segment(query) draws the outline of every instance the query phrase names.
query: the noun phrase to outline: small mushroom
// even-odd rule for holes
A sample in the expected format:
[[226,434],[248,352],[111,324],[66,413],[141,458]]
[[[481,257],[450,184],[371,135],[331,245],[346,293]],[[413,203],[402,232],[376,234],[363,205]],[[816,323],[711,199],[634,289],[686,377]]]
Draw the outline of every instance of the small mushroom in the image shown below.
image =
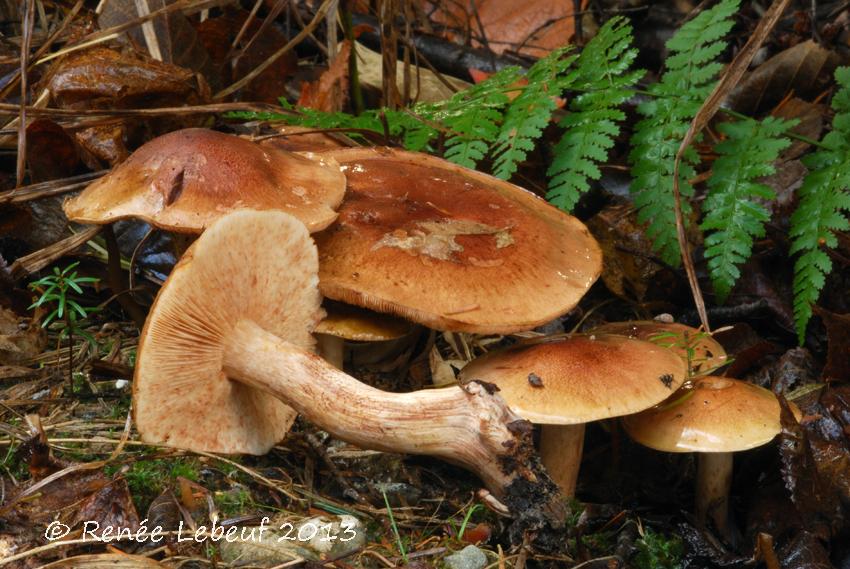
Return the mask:
[[412,324],[400,318],[333,301],[326,301],[325,306],[327,315],[318,325],[315,331],[317,339],[319,353],[328,361],[343,370],[345,340],[357,342],[384,343],[399,339],[408,334],[414,328]]
[[529,192],[511,184],[432,156],[392,149],[354,148],[322,153],[341,164],[349,185],[336,223],[315,236],[320,256],[320,287],[325,297],[402,317],[439,330],[481,333],[509,333],[533,328],[559,316],[573,308],[601,273],[601,251],[583,224]]
[[580,464],[586,423],[607,418],[631,414],[648,408],[665,399],[681,385],[686,377],[686,366],[678,356],[666,349],[647,342],[614,335],[576,336],[569,337],[551,337],[522,342],[506,349],[492,352],[469,363],[460,372],[460,381],[480,380],[494,383],[513,410],[531,422],[541,424],[540,453],[544,465],[566,495],[574,495]]
[[216,218],[229,211],[242,208],[265,209],[280,209],[297,216],[312,232],[325,228],[336,219],[335,209],[341,201],[345,190],[345,179],[331,158],[314,159],[274,148],[265,148],[241,138],[205,129],[194,128],[176,131],[149,141],[107,175],[91,184],[82,193],[65,201],[64,210],[69,220],[85,224],[103,225],[108,254],[108,275],[111,288],[122,306],[140,327],[146,318],[141,308],[121,292],[126,288],[122,282],[119,246],[110,223],[123,219],[138,218],[162,229],[182,234],[198,234]]
[[690,376],[697,377],[711,373],[727,364],[727,355],[723,347],[708,334],[700,330],[679,323],[650,320],[643,321],[612,322],[594,328],[592,332],[623,335],[652,342],[675,351],[688,363]]
[[536,497],[537,503],[558,512],[556,488],[537,461],[530,438],[530,426],[518,416],[487,385],[475,382],[467,385],[405,393],[386,393],[355,380],[310,351],[314,341],[310,333],[321,317],[317,252],[303,224],[283,212],[236,211],[215,221],[185,253],[158,294],[140,340],[134,383],[135,421],[143,440],[190,449],[226,453],[264,453],[285,435],[295,411],[338,438],[369,449],[436,456],[472,470],[508,505],[523,492]]
[[[625,429],[634,440],[647,447],[666,452],[698,452],[698,467],[696,487],[696,517],[701,525],[710,517],[719,532],[727,538],[731,535],[729,517],[729,492],[732,480],[733,453],[758,447],[771,441],[780,432],[780,406],[773,392],[749,383],[725,377],[704,377],[696,380],[694,386],[681,389],[670,399],[651,409],[623,418]],[[794,412],[799,415],[799,411],[792,405]]]

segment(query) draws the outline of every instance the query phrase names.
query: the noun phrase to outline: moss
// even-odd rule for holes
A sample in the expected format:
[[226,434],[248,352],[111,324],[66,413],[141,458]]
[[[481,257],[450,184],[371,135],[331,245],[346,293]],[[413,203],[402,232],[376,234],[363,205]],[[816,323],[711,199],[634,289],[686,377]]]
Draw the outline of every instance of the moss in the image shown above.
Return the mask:
[[682,540],[677,536],[668,536],[646,528],[643,537],[635,541],[638,551],[633,561],[636,569],[680,569],[682,565],[681,561],[684,554],[684,546]]

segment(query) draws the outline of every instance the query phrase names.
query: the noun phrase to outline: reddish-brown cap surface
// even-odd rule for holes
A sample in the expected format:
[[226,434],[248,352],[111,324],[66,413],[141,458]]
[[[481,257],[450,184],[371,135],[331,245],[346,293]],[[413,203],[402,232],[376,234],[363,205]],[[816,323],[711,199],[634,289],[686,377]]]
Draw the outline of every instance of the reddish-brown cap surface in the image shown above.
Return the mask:
[[694,387],[683,389],[667,401],[651,409],[622,419],[626,430],[633,439],[647,447],[667,452],[733,452],[754,448],[770,442],[780,432],[780,406],[774,394],[770,391],[746,382],[724,377],[705,377],[697,380]]
[[205,129],[184,129],[156,138],[141,147],[109,174],[92,184],[79,195],[65,202],[65,211],[69,219],[82,223],[103,224],[131,217],[139,218],[161,228],[181,233],[200,233],[219,216],[236,209],[282,210],[298,218],[311,232],[326,228],[336,217],[335,209],[342,200],[345,189],[345,179],[333,159],[289,153],[273,147],[264,147],[242,138]]
[[670,396],[686,380],[686,365],[677,355],[666,349],[647,342],[613,335],[544,338],[523,342],[506,349],[488,354],[469,363],[460,372],[460,381],[480,380],[496,384],[508,405],[524,418],[534,423],[551,424],[577,424],[634,413],[648,408]]
[[[240,319],[248,319],[293,344],[307,348],[314,346],[311,331],[322,315],[317,273],[317,251],[302,223],[283,212],[259,212],[243,210],[229,214],[213,223],[181,258],[158,295],[141,335],[133,385],[135,422],[143,440],[207,452],[263,454],[284,437],[297,413],[269,394],[228,379],[222,371],[222,360],[229,333]],[[257,252],[249,258],[236,252],[248,250]]]
[[678,323],[667,323],[653,320],[643,321],[613,322],[595,328],[593,332],[623,335],[652,342],[672,350],[679,354],[685,361],[690,363],[692,373],[696,375],[706,374],[727,363],[727,355],[723,347],[709,335],[697,329]]
[[437,329],[485,333],[507,333],[531,328],[549,321],[573,308],[598,276],[601,269],[601,252],[596,242],[581,222],[517,186],[432,156],[390,149],[347,149],[323,154],[339,161],[348,180],[347,193],[337,223],[316,236],[320,254],[320,288],[327,297],[379,311],[393,313]]

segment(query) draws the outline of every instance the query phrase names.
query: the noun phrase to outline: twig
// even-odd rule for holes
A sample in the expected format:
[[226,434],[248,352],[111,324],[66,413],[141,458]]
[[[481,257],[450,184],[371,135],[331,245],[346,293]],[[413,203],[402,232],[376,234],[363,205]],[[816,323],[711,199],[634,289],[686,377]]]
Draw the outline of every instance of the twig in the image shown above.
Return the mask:
[[17,155],[16,172],[16,187],[22,186],[26,164],[26,134],[27,127],[26,114],[27,108],[26,103],[28,95],[28,78],[29,54],[32,36],[32,29],[34,25],[34,0],[24,0],[23,29],[20,68],[20,82],[21,86],[20,95]]
[[685,233],[679,185],[679,169],[683,155],[699,132],[705,127],[718,110],[723,100],[731,89],[739,82],[759,48],[775,25],[791,0],[775,0],[772,4],[744,47],[735,57],[725,71],[723,76],[695,116],[679,147],[674,161],[673,180],[674,206],[678,241],[685,269],[698,313],[704,330],[710,332],[707,313],[690,250],[690,246]]
[[24,202],[45,197],[61,194],[79,189],[87,185],[93,180],[103,175],[107,171],[99,171],[57,180],[53,180],[20,187],[15,189],[0,193],[0,205]]

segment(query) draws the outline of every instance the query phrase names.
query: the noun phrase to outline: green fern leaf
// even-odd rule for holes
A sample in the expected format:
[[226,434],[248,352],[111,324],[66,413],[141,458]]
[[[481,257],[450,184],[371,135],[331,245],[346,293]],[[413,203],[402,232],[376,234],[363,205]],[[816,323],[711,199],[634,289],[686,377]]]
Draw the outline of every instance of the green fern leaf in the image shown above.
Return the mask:
[[597,164],[607,161],[608,153],[620,131],[619,124],[626,116],[619,108],[633,93],[630,89],[643,75],[642,71],[626,73],[637,54],[637,50],[631,46],[632,38],[631,27],[624,18],[612,18],[603,26],[595,37],[583,50],[578,59],[574,89],[581,92],[570,104],[570,113],[559,124],[566,131],[553,151],[555,155],[547,174],[550,178],[547,199],[564,211],[571,211],[582,194],[590,189],[589,180],[597,180],[602,176]]
[[832,269],[832,262],[822,247],[834,248],[838,243],[834,232],[850,230],[848,215],[850,211],[850,67],[836,69],[835,75],[839,88],[832,101],[832,106],[835,111],[831,131],[821,140],[824,148],[804,158],[803,162],[810,170],[798,191],[799,204],[791,218],[791,254],[798,254],[794,269],[794,312],[799,342],[803,343],[808,322],[812,315],[812,306],[816,302],[825,283],[825,279]]
[[539,138],[547,125],[556,106],[555,98],[560,96],[568,86],[572,84],[576,77],[576,73],[565,73],[578,56],[565,56],[570,47],[565,47],[553,51],[545,57],[537,61],[527,72],[527,84],[522,87],[522,91],[510,104],[507,110],[492,152],[494,159],[494,176],[507,180],[515,173],[517,166],[534,147],[534,141]]
[[[632,189],[640,223],[649,223],[647,233],[663,260],[677,267],[681,261],[677,239],[673,192],[673,170],[676,153],[691,121],[712,89],[722,65],[714,61],[726,48],[724,38],[733,26],[733,17],[739,5],[738,0],[723,0],[685,24],[666,44],[670,54],[666,61],[666,71],[660,81],[648,87],[653,99],[639,105],[638,112],[644,117],[635,127],[629,158],[632,164]],[[698,163],[698,156],[690,147],[685,153],[679,169],[679,185],[685,221],[691,213],[689,199],[694,193],[688,180],[695,175],[694,165]]]
[[714,162],[712,176],[708,182],[708,193],[704,206],[705,218],[700,228],[710,232],[705,240],[707,264],[714,288],[719,300],[723,303],[740,275],[739,267],[750,257],[754,238],[765,235],[764,225],[769,218],[769,212],[758,200],[772,200],[776,196],[768,186],[755,182],[759,178],[775,173],[774,163],[782,150],[790,144],[790,140],[782,135],[797,122],[769,117],[760,122],[751,119],[733,123],[721,123],[717,129],[728,138],[714,148],[719,156]]

